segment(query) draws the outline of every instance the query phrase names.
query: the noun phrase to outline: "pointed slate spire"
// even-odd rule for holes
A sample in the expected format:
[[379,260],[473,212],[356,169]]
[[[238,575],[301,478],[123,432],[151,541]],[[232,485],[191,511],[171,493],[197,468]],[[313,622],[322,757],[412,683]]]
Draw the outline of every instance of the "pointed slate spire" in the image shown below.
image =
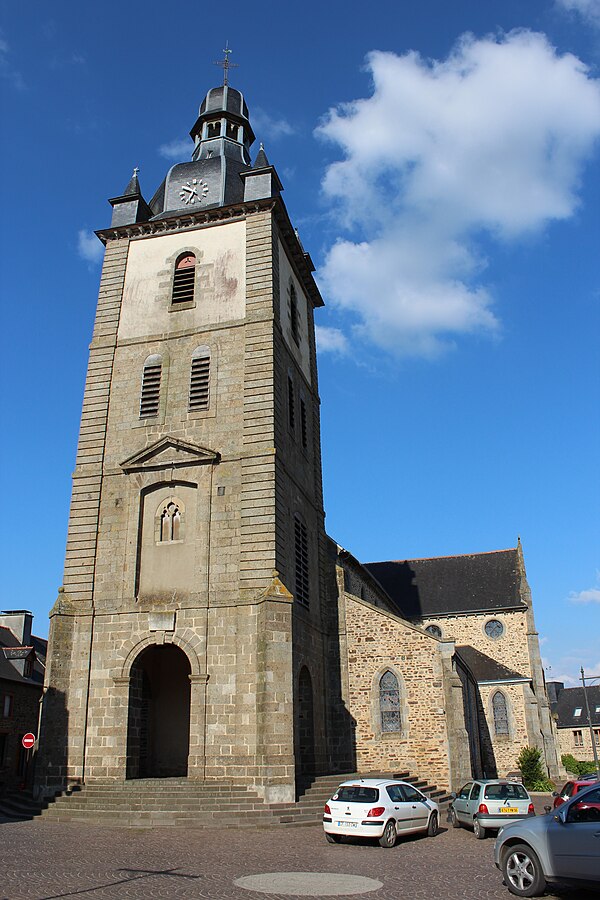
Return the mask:
[[123,193],[123,196],[136,195],[141,195],[141,190],[138,178],[139,168],[135,166],[132,176]]
[[264,149],[263,143],[261,142],[258,154],[254,163],[253,168],[256,169],[270,166],[269,162]]
[[133,224],[142,221],[147,221],[152,216],[152,212],[148,206],[142,195],[138,177],[139,168],[135,167],[132,175],[122,195],[108,201],[113,206],[112,226]]
[[277,196],[283,188],[275,169],[269,162],[262,143],[252,168],[245,172],[241,172],[241,177],[244,181],[244,200],[249,201]]

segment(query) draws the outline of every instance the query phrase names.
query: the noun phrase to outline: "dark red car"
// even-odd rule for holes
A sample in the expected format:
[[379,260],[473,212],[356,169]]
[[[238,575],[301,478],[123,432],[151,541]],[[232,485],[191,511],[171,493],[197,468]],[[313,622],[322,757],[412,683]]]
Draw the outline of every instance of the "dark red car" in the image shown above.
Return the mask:
[[553,793],[554,800],[553,805],[555,809],[574,796],[581,790],[594,784],[597,780],[597,776],[589,776],[591,777],[580,779],[567,781],[560,791]]

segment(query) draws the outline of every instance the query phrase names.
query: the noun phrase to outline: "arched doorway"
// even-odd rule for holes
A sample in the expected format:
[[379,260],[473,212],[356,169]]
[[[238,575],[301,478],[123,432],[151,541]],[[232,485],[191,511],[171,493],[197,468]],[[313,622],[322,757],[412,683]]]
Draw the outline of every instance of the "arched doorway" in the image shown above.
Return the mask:
[[140,653],[133,664],[130,676],[127,745],[127,778],[171,777],[187,775],[190,723],[190,663],[185,653],[173,644],[149,646]]
[[311,677],[307,668],[303,666],[300,671],[299,676],[298,703],[298,761],[299,774],[303,776],[310,776],[315,774],[315,748],[314,725],[313,691]]

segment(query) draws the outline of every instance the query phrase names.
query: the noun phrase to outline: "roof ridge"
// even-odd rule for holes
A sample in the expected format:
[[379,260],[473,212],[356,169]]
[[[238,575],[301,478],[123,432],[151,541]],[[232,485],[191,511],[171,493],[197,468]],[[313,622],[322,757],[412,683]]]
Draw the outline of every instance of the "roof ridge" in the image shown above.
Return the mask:
[[511,547],[502,549],[459,554],[452,554],[440,556],[418,557],[399,559],[378,560],[364,563],[365,566],[381,563],[401,563],[414,561],[414,562],[434,560],[445,559],[455,559],[468,557],[488,555],[511,552],[516,552],[519,547]]

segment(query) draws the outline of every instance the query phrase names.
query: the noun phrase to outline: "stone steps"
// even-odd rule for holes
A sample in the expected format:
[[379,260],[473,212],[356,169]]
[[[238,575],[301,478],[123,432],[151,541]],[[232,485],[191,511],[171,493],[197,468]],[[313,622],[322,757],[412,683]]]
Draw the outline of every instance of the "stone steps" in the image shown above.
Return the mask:
[[391,774],[387,773],[347,774],[320,776],[300,786],[297,803],[265,804],[255,791],[244,785],[221,782],[201,782],[183,779],[143,779],[124,782],[93,783],[77,786],[41,804],[33,800],[32,795],[18,794],[0,801],[0,815],[14,819],[28,819],[39,817],[52,822],[82,822],[144,828],[161,826],[194,828],[217,827],[237,828],[277,826],[292,827],[321,823],[324,805],[341,782],[363,777],[398,778],[410,782],[444,806],[451,798],[435,786],[407,772]]

